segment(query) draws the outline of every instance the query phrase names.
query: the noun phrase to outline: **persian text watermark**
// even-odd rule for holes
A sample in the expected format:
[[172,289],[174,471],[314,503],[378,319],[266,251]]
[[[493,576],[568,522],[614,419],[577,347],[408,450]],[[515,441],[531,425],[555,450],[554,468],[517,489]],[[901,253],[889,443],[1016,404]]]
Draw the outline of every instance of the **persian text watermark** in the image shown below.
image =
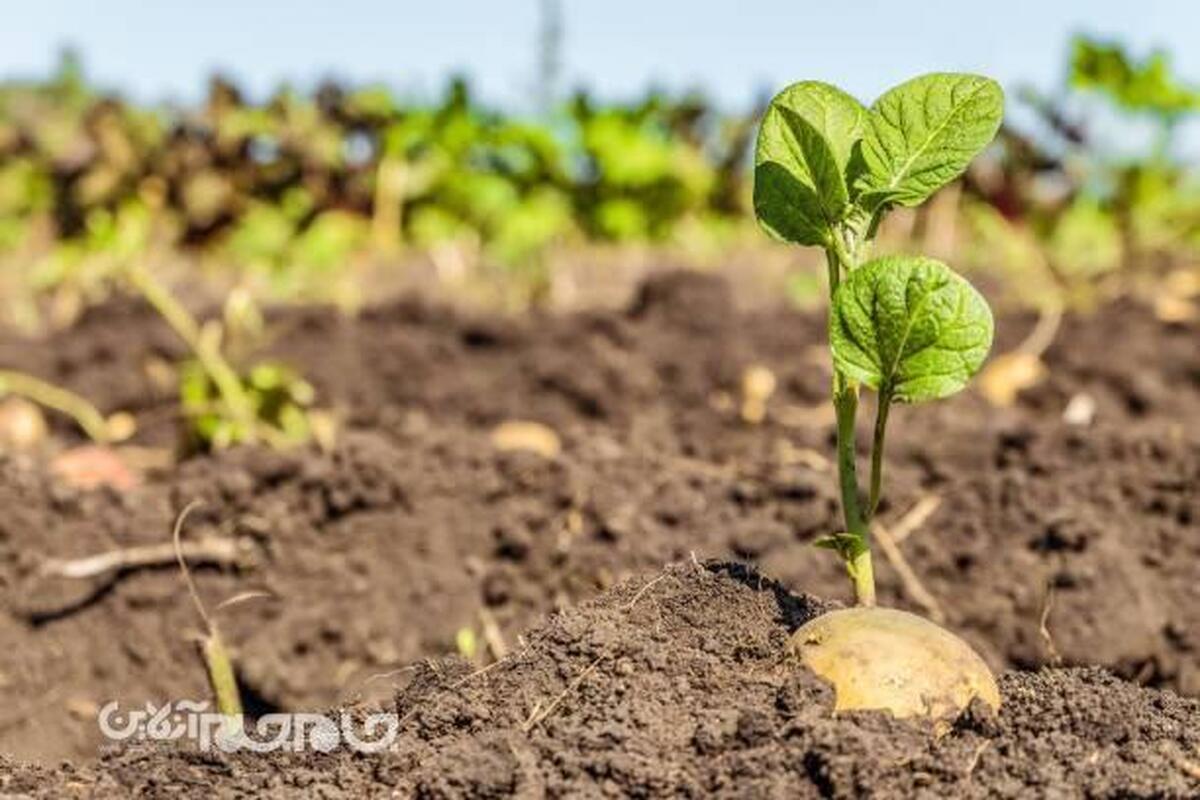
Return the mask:
[[117,701],[111,701],[100,709],[98,723],[102,735],[110,741],[192,741],[202,751],[218,749],[224,752],[248,751],[257,753],[314,751],[326,753],[342,747],[361,753],[375,753],[385,750],[393,744],[399,729],[399,717],[392,713],[374,713],[357,717],[346,711],[336,715],[309,713],[274,713],[261,716],[251,725],[242,717],[227,716],[211,710],[209,701],[182,700],[157,706],[149,702],[143,707],[122,712]]

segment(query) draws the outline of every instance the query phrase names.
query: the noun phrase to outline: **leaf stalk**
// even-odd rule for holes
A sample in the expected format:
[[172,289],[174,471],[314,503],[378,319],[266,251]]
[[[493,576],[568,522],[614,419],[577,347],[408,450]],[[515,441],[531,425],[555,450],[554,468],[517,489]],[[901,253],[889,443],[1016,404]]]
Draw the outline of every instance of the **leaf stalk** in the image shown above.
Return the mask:
[[10,393],[66,415],[75,421],[88,437],[98,444],[107,444],[114,438],[108,421],[101,412],[86,399],[79,395],[24,373],[11,370],[0,370],[0,397]]
[[[856,426],[858,403],[858,386],[835,368],[832,391],[837,425],[837,464],[844,523],[850,542],[839,549],[854,587],[857,604],[863,606],[875,606],[875,587],[870,545],[869,514],[864,512],[858,482],[856,458]],[[847,228],[836,231],[832,238],[831,246],[826,249],[831,307],[833,294],[838,288],[843,271],[848,274],[856,265],[864,247],[859,234]]]
[[889,393],[881,392],[878,397],[878,403],[875,422],[871,458],[870,490],[867,514],[868,519],[873,519],[876,513],[881,496],[884,444],[886,433],[886,429],[891,402],[891,397]]

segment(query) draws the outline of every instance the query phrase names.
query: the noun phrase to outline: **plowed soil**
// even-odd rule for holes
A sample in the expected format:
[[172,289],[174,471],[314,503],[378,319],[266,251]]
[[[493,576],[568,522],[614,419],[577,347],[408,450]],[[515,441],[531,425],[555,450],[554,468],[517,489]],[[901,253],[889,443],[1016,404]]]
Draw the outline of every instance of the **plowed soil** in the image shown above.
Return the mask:
[[[941,404],[900,409],[893,417],[882,522],[901,536],[902,565],[877,555],[881,600],[937,617],[973,644],[1003,677],[1007,709],[998,721],[972,720],[944,739],[877,717],[831,720],[825,689],[798,672],[769,664],[788,629],[818,605],[788,593],[846,599],[848,582],[836,560],[809,542],[837,529],[822,317],[781,309],[738,309],[726,284],[714,277],[675,272],[651,280],[625,310],[503,320],[406,299],[349,319],[324,311],[280,312],[273,352],[311,377],[322,403],[341,414],[344,432],[333,452],[238,449],[149,470],[133,491],[70,489],[48,469],[48,454],[0,457],[0,752],[27,763],[74,759],[78,772],[39,773],[11,767],[11,780],[42,778],[125,789],[146,778],[140,760],[162,755],[128,750],[97,764],[96,709],[113,698],[127,705],[208,695],[189,637],[198,620],[172,563],[85,580],[45,577],[44,562],[167,541],[173,519],[191,499],[205,503],[190,519],[187,538],[236,537],[247,555],[240,567],[197,567],[199,590],[210,605],[251,589],[271,593],[220,613],[252,711],[324,708],[359,699],[427,706],[444,721],[415,721],[391,760],[365,766],[349,756],[231,768],[176,754],[179,782],[214,771],[298,788],[296,769],[316,780],[435,796],[499,794],[529,788],[560,794],[819,794],[1044,792],[1195,796],[1197,707],[1200,666],[1200,329],[1163,323],[1132,302],[1066,321],[1047,357],[1050,377],[1001,410],[970,391]],[[155,365],[184,355],[170,333],[142,306],[117,302],[92,311],[74,328],[37,343],[0,336],[0,362],[54,379],[109,409],[137,413],[139,447],[171,447],[177,435],[170,390]],[[476,667],[508,654],[469,697],[449,689],[455,667],[412,667],[452,651],[462,628],[477,632]],[[495,450],[488,433],[509,419],[538,420],[563,441],[557,457]],[[756,363],[771,368],[779,383],[760,426],[738,416],[742,374]],[[560,691],[593,659],[601,659],[575,701],[530,734],[521,728],[535,695]],[[749,561],[780,584],[769,593],[694,565],[711,558]],[[1020,315],[1000,317],[998,351],[1015,345],[1034,322]],[[627,615],[629,596],[669,563],[681,563]],[[1063,410],[1083,396],[1096,410],[1088,425],[1068,424]],[[1027,672],[1057,662],[1111,671],[1079,670]],[[475,717],[459,723],[449,709],[466,704]],[[64,447],[74,435],[65,424],[54,432]]]

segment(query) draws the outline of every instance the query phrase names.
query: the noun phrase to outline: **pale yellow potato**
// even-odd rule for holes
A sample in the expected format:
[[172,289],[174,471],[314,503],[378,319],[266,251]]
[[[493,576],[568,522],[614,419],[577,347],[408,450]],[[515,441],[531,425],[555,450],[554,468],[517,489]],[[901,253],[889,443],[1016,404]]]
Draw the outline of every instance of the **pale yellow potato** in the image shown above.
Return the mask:
[[0,451],[27,452],[39,447],[47,438],[48,428],[44,416],[38,406],[20,397],[6,397],[0,401]]
[[956,715],[977,696],[994,709],[1000,707],[1000,697],[995,678],[982,658],[962,639],[922,617],[896,609],[857,607],[830,612],[808,622],[794,633],[789,646],[805,666],[833,685],[836,695],[835,710],[887,710],[897,717],[925,717],[936,720]]

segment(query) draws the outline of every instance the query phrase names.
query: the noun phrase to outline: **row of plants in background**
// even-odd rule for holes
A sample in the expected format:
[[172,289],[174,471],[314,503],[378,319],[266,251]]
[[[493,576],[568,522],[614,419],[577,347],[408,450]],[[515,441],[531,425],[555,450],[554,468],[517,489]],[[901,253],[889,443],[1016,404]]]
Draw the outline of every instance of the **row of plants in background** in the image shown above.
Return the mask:
[[[214,78],[202,104],[181,108],[139,106],[101,93],[87,83],[77,60],[67,54],[55,75],[44,81],[0,84],[0,254],[7,290],[18,280],[31,296],[68,285],[72,307],[103,291],[113,263],[153,252],[193,252],[204,266],[230,268],[242,284],[279,299],[339,299],[364,266],[415,248],[452,272],[469,263],[511,268],[533,285],[546,282],[547,251],[587,243],[705,243],[717,250],[750,220],[750,145],[758,113],[720,114],[699,94],[675,98],[656,92],[633,104],[604,104],[581,92],[541,118],[523,118],[487,109],[459,79],[434,102],[405,102],[381,86],[352,87],[329,82],[306,94],[285,87],[263,103],[249,102],[233,83]],[[1004,125],[995,146],[925,209],[894,221],[901,234],[880,236],[884,249],[909,249],[915,236],[929,249],[1018,274],[1016,299],[1037,305],[1093,303],[1110,291],[1126,265],[1157,265],[1191,255],[1200,244],[1200,187],[1173,151],[1180,125],[1200,108],[1200,93],[1173,74],[1163,53],[1138,61],[1119,47],[1080,37],[1072,45],[1067,86],[1053,97],[1026,90],[1018,96],[1038,123],[1034,133]],[[1115,153],[1084,125],[1087,94],[1150,128],[1141,151]],[[29,303],[7,314],[33,326],[37,315]]]
[[406,104],[381,87],[351,88],[328,82],[310,95],[284,88],[262,104],[247,103],[237,86],[215,78],[201,107],[179,109],[142,107],[96,92],[84,79],[78,61],[68,54],[51,80],[0,85],[0,251],[36,250],[37,243],[58,243],[32,268],[32,281],[42,286],[68,279],[86,281],[112,247],[144,249],[155,243],[186,247],[234,265],[284,298],[310,293],[365,253],[391,252],[405,245],[429,250],[448,243],[471,247],[499,265],[528,265],[550,244],[563,241],[659,242],[674,236],[681,223],[720,226],[747,213],[748,185],[744,174],[753,119],[723,119],[699,96],[676,100],[655,93],[632,105],[603,105],[582,92],[551,117],[535,122],[493,112],[474,99],[465,80],[454,80],[440,101]]
[[[1168,55],[1157,51],[1139,61],[1119,45],[1079,36],[1071,42],[1066,90],[1050,96],[1025,88],[1018,97],[1036,119],[1036,135],[1027,135],[1008,125],[1002,127],[991,159],[981,159],[964,175],[962,211],[967,246],[956,257],[999,273],[1003,290],[1020,305],[1038,311],[1039,319],[1016,348],[994,359],[982,377],[980,389],[994,404],[1010,405],[1020,391],[1041,381],[1049,373],[1042,356],[1053,342],[1066,309],[1090,309],[1130,292],[1149,299],[1161,320],[1179,322],[1200,317],[1195,298],[1200,295],[1200,176],[1187,168],[1177,152],[1181,125],[1200,110],[1200,87],[1188,84],[1173,72]],[[1087,124],[1096,118],[1125,118],[1126,126]],[[1110,132],[1121,131],[1117,144]]]
[[[1200,177],[1186,168],[1177,151],[1180,127],[1200,110],[1200,86],[1189,85],[1173,72],[1167,54],[1158,51],[1139,61],[1120,46],[1080,36],[1071,43],[1066,89],[1050,96],[1025,87],[1018,97],[1036,120],[1036,132],[1025,134],[1008,125],[1002,128],[992,159],[984,160],[966,174],[964,190],[969,201],[964,208],[976,260],[986,260],[1019,278],[1008,285],[1031,305],[1094,305],[1107,295],[1124,290],[1125,268],[1146,270],[1191,261],[1200,247]],[[1097,117],[1110,122],[1122,116],[1129,125],[1095,125]],[[1105,135],[1105,131],[1120,131],[1120,136]]]

